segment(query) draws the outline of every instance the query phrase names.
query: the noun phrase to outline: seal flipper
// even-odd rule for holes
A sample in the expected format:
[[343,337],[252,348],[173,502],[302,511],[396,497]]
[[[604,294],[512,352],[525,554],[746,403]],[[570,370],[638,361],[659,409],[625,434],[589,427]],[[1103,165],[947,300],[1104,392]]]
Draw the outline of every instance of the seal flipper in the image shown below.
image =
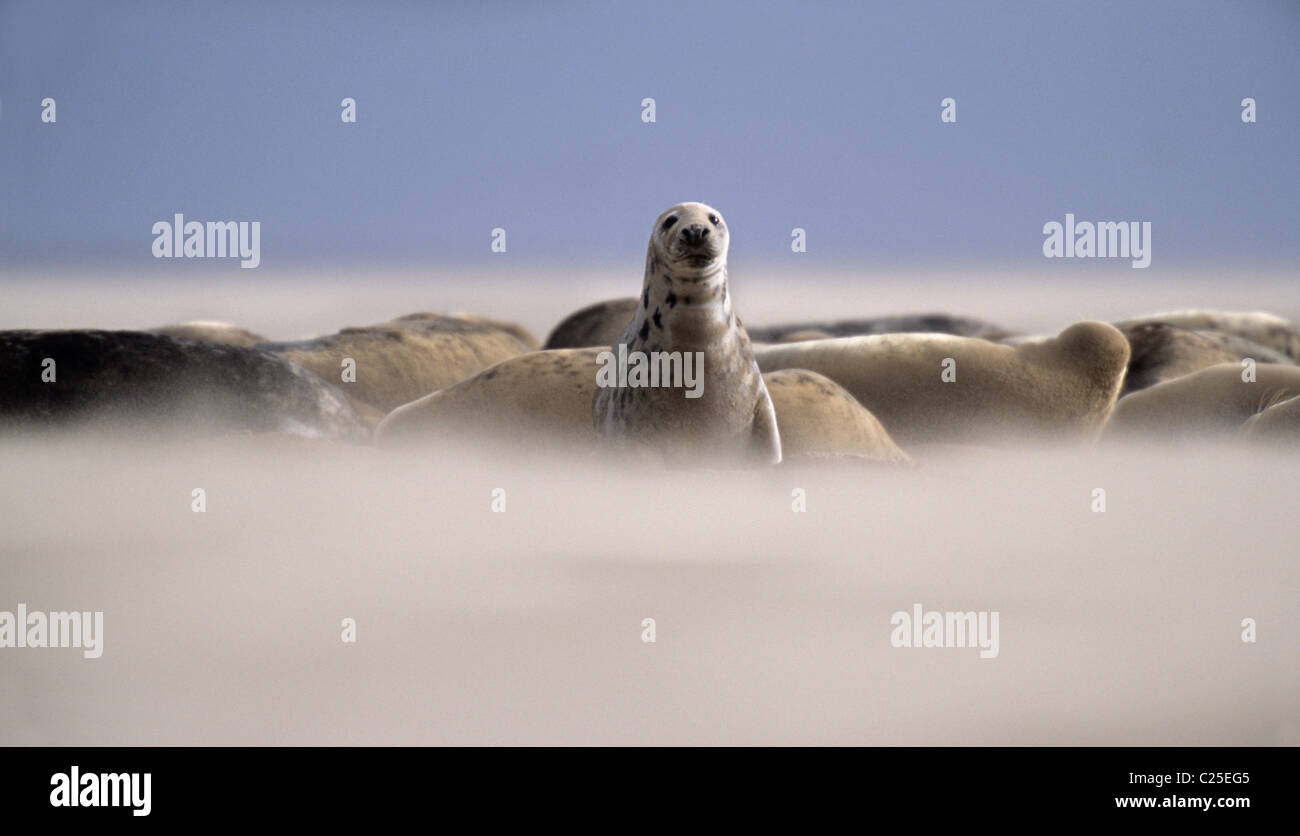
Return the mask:
[[[755,455],[766,463],[779,464],[782,460],[782,447],[773,404],[765,383],[760,375],[758,379],[759,390],[756,402],[752,430],[751,449]],[[756,366],[755,373],[759,373]]]

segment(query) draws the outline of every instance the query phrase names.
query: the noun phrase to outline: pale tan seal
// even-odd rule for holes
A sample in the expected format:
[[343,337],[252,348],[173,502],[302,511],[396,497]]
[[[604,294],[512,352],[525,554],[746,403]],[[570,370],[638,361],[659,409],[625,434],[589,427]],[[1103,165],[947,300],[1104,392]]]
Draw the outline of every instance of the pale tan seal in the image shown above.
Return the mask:
[[770,372],[763,376],[773,403],[781,438],[783,458],[788,462],[839,458],[891,463],[908,463],[911,459],[895,443],[876,417],[834,381],[814,372],[799,369]]
[[605,348],[540,350],[511,358],[456,384],[394,409],[378,426],[375,437],[381,443],[478,439],[529,447],[539,440],[593,446],[596,439],[590,409],[596,391],[597,357]]
[[[1113,323],[1130,342],[1130,358],[1120,394],[1121,398],[1154,385],[1225,362],[1237,362],[1247,357],[1261,363],[1294,364],[1285,354],[1235,334],[1212,330],[1195,331],[1154,320],[1140,319]],[[1051,335],[1019,335],[1002,339],[1000,343],[1014,347],[1051,340]]]
[[[1099,322],[1080,322],[1065,329],[1059,336],[1013,348],[981,339],[932,334],[903,334],[845,338],[755,347],[755,357],[765,372],[802,367],[825,375],[848,390],[904,447],[912,443],[990,443],[1041,440],[1090,440],[1096,437],[1117,398],[1129,356],[1129,343],[1115,327]],[[944,382],[944,370],[956,375],[952,382]]]
[[1183,439],[1191,436],[1226,435],[1239,432],[1248,420],[1271,407],[1300,394],[1300,367],[1265,364],[1255,365],[1253,383],[1242,376],[1246,370],[1239,362],[1213,366],[1148,388],[1124,398],[1117,405],[1106,427],[1105,438],[1139,438],[1153,440]]
[[[727,274],[729,230],[720,213],[704,203],[688,202],[671,207],[657,217],[649,238],[640,301],[629,324],[604,359],[609,364],[617,358],[618,370],[597,379],[599,388],[593,400],[593,419],[597,435],[611,442],[649,449],[668,458],[689,461],[748,458],[775,463],[781,461],[781,446],[772,402],[752,352],[749,337],[732,307]],[[662,369],[668,379],[638,381],[634,370],[639,359],[654,372]],[[695,373],[693,382],[683,370]]]
[[187,339],[245,347],[266,341],[265,337],[229,323],[209,320],[194,320],[188,322],[151,329],[150,333],[159,334]]
[[[453,316],[418,313],[373,326],[346,328],[335,334],[300,342],[264,343],[256,346],[306,367],[340,388],[355,401],[369,404],[383,413],[429,393],[457,383],[498,362],[531,349],[515,334],[493,323]],[[343,361],[349,357],[355,364],[355,382],[343,382]]]

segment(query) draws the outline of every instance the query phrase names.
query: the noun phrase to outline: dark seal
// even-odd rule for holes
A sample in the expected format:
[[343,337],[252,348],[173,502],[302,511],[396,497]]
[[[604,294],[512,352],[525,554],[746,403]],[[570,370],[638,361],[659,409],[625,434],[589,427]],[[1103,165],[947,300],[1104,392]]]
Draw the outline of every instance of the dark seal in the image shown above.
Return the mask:
[[191,436],[221,434],[233,431],[282,432],[318,438],[363,440],[368,432],[343,395],[314,374],[286,360],[260,350],[135,331],[71,330],[37,331],[0,331],[0,431],[87,430],[150,436]]

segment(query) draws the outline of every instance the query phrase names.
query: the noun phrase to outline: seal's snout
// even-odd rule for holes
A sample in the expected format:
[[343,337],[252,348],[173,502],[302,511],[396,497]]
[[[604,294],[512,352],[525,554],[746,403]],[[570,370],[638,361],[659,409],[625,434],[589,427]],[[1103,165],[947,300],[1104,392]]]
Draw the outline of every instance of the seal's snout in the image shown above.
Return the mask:
[[725,258],[728,247],[728,233],[719,214],[707,205],[695,203],[682,203],[660,215],[651,238],[650,248],[679,270],[700,273],[709,269],[725,265]]
[[710,233],[709,229],[701,224],[696,223],[685,227],[680,230],[679,235],[684,245],[689,247],[696,248],[700,247],[706,243]]

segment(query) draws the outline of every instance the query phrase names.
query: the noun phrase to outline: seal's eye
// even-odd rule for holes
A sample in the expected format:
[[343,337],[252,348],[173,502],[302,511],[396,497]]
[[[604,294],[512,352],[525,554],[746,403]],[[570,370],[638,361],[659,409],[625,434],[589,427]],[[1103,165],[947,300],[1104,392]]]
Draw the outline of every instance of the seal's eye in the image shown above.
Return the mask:
[[671,228],[675,224],[677,220],[676,216],[670,216],[664,220],[660,228],[665,231]]
[[709,220],[714,226],[718,226],[720,223],[720,218],[715,214],[709,215]]

